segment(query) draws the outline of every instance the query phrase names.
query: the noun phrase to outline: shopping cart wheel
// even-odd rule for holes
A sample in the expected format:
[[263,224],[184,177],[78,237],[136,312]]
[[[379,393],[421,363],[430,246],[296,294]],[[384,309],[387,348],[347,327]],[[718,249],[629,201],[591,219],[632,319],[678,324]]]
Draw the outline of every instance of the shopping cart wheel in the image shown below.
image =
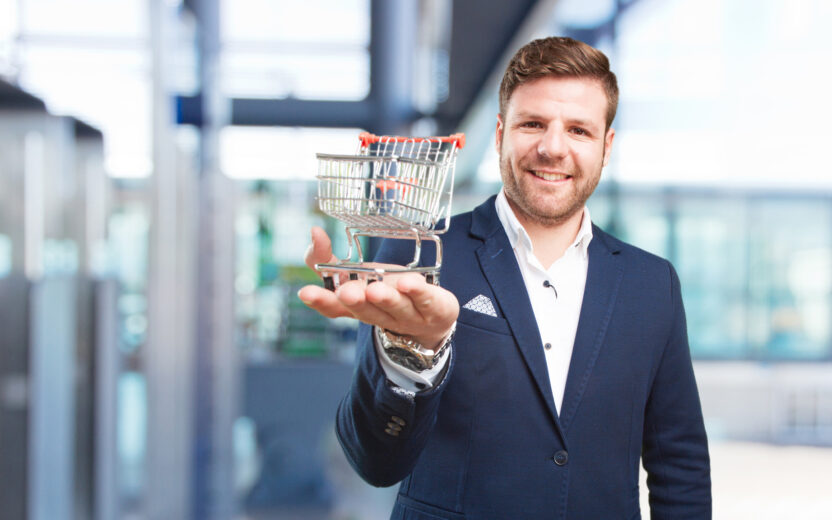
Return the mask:
[[358,274],[356,273],[349,273],[349,280],[358,280]]
[[324,286],[326,289],[334,292],[335,288],[334,278],[330,275],[325,275],[324,277],[323,275],[323,280]]
[[439,274],[437,273],[427,273],[425,274],[426,282],[434,285],[438,285],[439,281]]

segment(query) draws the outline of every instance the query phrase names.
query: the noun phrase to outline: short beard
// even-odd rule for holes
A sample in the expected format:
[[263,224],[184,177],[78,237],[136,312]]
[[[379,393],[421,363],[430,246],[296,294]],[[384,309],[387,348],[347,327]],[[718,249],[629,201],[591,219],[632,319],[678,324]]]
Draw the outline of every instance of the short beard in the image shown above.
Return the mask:
[[[512,208],[516,211],[521,213],[529,220],[544,227],[556,227],[566,222],[576,214],[582,211],[589,197],[594,191],[600,176],[595,177],[595,182],[576,192],[576,197],[567,201],[568,205],[564,210],[553,214],[537,211],[533,204],[526,198],[520,188],[509,161],[504,159],[501,154],[499,161],[504,190]],[[577,172],[583,176],[583,172]]]

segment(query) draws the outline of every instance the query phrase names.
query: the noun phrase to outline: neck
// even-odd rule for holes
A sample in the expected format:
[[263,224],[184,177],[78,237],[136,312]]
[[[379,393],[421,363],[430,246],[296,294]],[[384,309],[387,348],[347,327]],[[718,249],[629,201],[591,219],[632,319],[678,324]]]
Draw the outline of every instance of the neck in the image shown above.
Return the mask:
[[530,238],[534,249],[534,255],[546,270],[557,260],[563,256],[566,251],[575,241],[581,226],[583,215],[583,209],[561,220],[554,222],[542,222],[537,219],[530,218],[521,211],[509,200],[509,204],[517,218]]

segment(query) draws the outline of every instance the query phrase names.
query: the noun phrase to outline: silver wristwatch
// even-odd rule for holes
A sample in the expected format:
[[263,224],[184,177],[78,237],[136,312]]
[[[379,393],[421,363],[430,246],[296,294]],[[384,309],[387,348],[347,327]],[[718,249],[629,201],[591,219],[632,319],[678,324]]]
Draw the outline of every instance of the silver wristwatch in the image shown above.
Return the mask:
[[442,343],[434,350],[428,349],[409,336],[400,335],[379,327],[374,327],[377,340],[389,358],[395,363],[416,372],[421,372],[433,368],[448,350],[455,332],[456,326],[455,322],[450,332]]

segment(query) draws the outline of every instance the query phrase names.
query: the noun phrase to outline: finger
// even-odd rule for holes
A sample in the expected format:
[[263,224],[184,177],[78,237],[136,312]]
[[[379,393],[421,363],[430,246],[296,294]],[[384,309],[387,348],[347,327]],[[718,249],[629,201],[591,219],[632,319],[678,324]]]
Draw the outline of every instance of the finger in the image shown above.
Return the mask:
[[[431,348],[441,342],[452,328],[458,314],[458,304],[455,297],[447,291],[427,283],[421,275],[411,274],[402,275],[401,279],[407,279],[399,287],[409,290],[414,287],[413,293],[422,296],[421,302],[429,308],[422,312],[417,309],[410,295],[400,291],[398,287],[393,287],[375,284],[367,289],[367,299],[390,315],[394,322],[385,328],[411,336],[418,342]],[[425,298],[421,291],[426,291],[429,297]],[[438,304],[432,304],[429,300],[438,300]]]
[[430,314],[434,303],[432,295],[428,289],[424,277],[416,274],[399,277],[396,281],[396,287],[399,292],[407,297],[416,312],[423,316]]
[[[455,296],[443,288],[427,283],[422,275],[414,275],[408,274],[400,278],[397,282],[395,291],[404,300],[408,302],[410,315],[417,318],[411,318],[411,323],[416,323],[415,328],[405,331],[421,344],[434,348],[447,336],[457,318],[459,310],[458,303]],[[390,311],[397,317],[395,313]]]
[[400,292],[396,287],[396,283],[385,279],[389,283],[378,283],[368,286],[366,296],[368,303],[382,310],[389,315],[394,320],[403,324],[399,329],[416,327],[420,326],[422,319],[421,315],[416,311],[410,298]]
[[298,291],[298,296],[301,301],[327,318],[346,317],[353,317],[352,313],[341,303],[333,292],[318,286],[313,285],[309,285],[302,288]]
[[333,254],[331,240],[323,229],[315,225],[311,230],[311,243],[307,249],[305,256],[305,262],[312,270],[316,264],[323,263],[333,263],[338,260]]
[[[370,291],[377,292],[379,287],[385,288],[384,284],[378,283],[368,286],[366,282],[362,280],[357,280],[348,282],[343,284],[336,290],[335,294],[341,304],[357,319],[363,322],[385,328],[392,328],[396,323],[395,318],[389,313],[387,308],[376,304],[368,300],[367,296]],[[386,287],[388,291],[397,292],[392,287]]]
[[400,278],[397,282],[397,289],[410,300],[414,308],[428,324],[439,324],[449,327],[456,318],[459,312],[459,304],[454,295],[441,287],[427,283],[423,277],[416,275],[415,277],[409,276]]

